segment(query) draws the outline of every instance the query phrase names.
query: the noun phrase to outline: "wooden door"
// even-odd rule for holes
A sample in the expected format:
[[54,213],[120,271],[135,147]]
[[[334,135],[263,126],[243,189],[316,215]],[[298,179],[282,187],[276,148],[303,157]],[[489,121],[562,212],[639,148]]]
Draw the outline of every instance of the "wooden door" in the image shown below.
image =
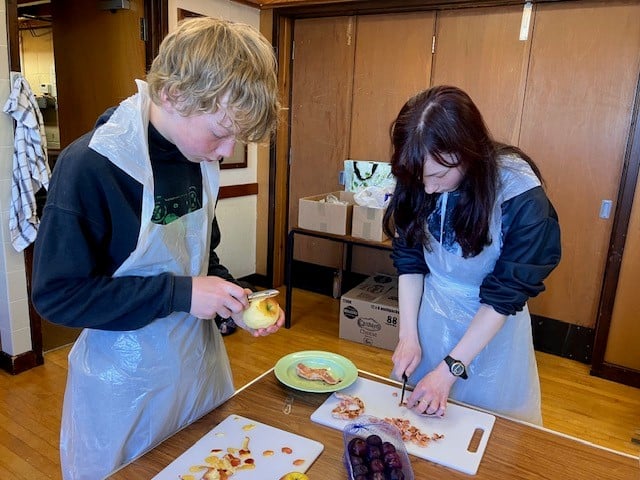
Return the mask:
[[[584,4],[538,4],[533,31],[530,66],[524,105],[520,146],[538,163],[545,178],[549,195],[559,214],[562,233],[563,256],[560,264],[547,281],[547,292],[530,302],[531,310],[540,315],[587,327],[594,327],[623,163],[640,60],[640,3],[603,2]],[[606,219],[598,217],[602,200],[613,200],[614,206],[611,217]]]
[[[391,152],[390,127],[404,103],[417,92],[429,87],[432,55],[431,50],[435,18],[435,12],[415,12],[408,14],[392,14],[361,16],[357,17],[357,29],[353,86],[353,105],[351,122],[349,158],[364,160],[389,161]],[[379,272],[396,274],[388,254],[367,248],[353,248],[353,271],[368,274]]]
[[353,106],[350,136],[350,159],[389,161],[391,149],[390,138],[390,126],[406,100],[419,91],[428,87],[431,67],[431,47],[435,15],[431,12],[361,16],[357,17],[357,31],[353,85]]
[[638,296],[638,286],[640,282],[640,178],[637,183],[632,210],[627,232],[627,238],[624,249],[613,309],[604,359],[606,363],[640,371],[640,350],[637,346],[640,342],[640,300]]
[[530,40],[519,40],[519,35],[523,10],[521,6],[453,10],[438,12],[436,26],[435,51],[432,78],[432,85],[448,84],[456,86],[467,92],[477,105],[494,137],[498,140],[512,144],[517,144],[519,136],[521,112],[527,73]]
[[[296,20],[294,27],[294,55],[292,71],[291,130],[289,206],[289,225],[298,225],[298,203],[300,198],[344,189],[339,183],[339,175],[349,151],[349,134],[355,34],[354,29],[355,25],[354,18],[346,16]],[[301,238],[296,244],[295,258],[322,265],[338,267],[342,258],[339,246],[334,242]]]
[[144,14],[144,0],[131,0],[129,9],[111,11],[99,9],[98,2],[88,2],[83,0],[52,1],[53,15],[53,37],[58,98],[58,113],[61,149],[92,128],[98,116],[108,107],[116,105],[136,91],[134,79],[145,79],[145,44],[140,35],[140,21]]
[[[389,159],[390,150],[389,127],[404,102],[417,91],[427,87],[429,82],[434,13],[419,13],[407,15],[385,15],[300,20],[295,22],[295,56],[293,68],[292,96],[290,192],[290,224],[297,224],[297,203],[300,196],[345,189],[338,182],[338,175],[348,158],[385,161]],[[296,257],[321,265],[338,266],[343,259],[339,247],[333,242],[301,239],[296,249]],[[386,257],[378,269],[378,257],[361,259],[356,251],[354,268],[359,271],[358,265],[366,265],[374,270],[388,270]]]

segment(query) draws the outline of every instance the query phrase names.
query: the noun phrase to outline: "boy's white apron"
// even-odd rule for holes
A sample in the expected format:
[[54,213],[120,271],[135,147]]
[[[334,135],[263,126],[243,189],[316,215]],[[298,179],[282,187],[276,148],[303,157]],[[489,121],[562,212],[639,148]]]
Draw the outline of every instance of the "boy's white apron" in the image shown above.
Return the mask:
[[[213,321],[198,319],[187,313],[175,312],[138,330],[118,332],[84,329],[69,354],[69,371],[64,403],[61,433],[61,464],[64,479],[97,479],[102,478],[225,401],[234,393],[231,370],[222,338]],[[218,188],[218,163],[203,163],[203,207],[167,225],[157,225],[150,221],[154,206],[153,177],[148,153],[147,136],[149,101],[146,84],[138,81],[139,93],[123,102],[108,121],[95,132],[90,147],[109,158],[112,162],[143,184],[143,201],[140,231],[136,248],[113,276],[151,276],[166,272],[181,276],[207,275],[211,228]]]
[[[490,232],[493,242],[475,257],[464,258],[458,253],[449,252],[437,241],[432,241],[432,252],[425,250],[425,259],[430,271],[425,277],[422,301],[420,309],[418,327],[423,356],[421,362],[410,378],[410,383],[414,385],[439,364],[463,336],[480,305],[479,288],[483,280],[493,269],[502,249],[502,214],[501,207],[503,202],[540,184],[539,180],[523,160],[512,157],[502,157],[501,184],[495,204]],[[536,424],[542,424],[539,380],[532,339],[531,320],[526,304],[523,310],[507,318],[503,327],[468,367],[469,379],[457,379],[449,395],[453,399]],[[441,196],[439,207],[443,220],[446,212],[447,193]],[[444,223],[439,238],[443,237]]]

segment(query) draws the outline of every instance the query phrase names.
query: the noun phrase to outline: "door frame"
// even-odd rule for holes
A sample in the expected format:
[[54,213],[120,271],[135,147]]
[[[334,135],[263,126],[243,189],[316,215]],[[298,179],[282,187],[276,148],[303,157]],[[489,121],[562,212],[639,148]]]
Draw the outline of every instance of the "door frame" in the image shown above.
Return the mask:
[[605,269],[602,291],[596,319],[594,347],[593,349],[591,374],[599,377],[640,388],[640,372],[619,366],[605,361],[605,357],[615,302],[618,282],[622,265],[623,256],[636,188],[640,171],[640,125],[638,121],[640,113],[640,77],[636,87],[636,93],[631,123],[632,129],[629,135],[620,185],[616,202],[617,206],[614,219]]

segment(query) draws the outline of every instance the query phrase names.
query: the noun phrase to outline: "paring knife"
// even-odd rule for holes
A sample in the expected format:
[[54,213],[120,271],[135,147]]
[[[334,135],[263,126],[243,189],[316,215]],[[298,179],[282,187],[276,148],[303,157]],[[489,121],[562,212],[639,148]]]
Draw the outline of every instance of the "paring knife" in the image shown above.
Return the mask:
[[272,297],[279,295],[279,290],[275,289],[268,289],[266,290],[259,291],[251,293],[247,297],[250,302],[251,301],[259,300]]
[[403,381],[401,395],[399,406],[402,406],[403,404],[404,397],[406,388],[406,385],[408,378],[405,372],[402,376]]

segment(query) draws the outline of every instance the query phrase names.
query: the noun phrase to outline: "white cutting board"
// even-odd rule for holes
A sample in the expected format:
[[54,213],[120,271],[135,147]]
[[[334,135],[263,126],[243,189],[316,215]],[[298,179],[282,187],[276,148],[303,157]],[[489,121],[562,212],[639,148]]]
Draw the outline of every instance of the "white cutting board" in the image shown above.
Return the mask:
[[[357,396],[365,403],[365,414],[381,418],[387,417],[408,419],[412,425],[429,435],[436,433],[444,435],[444,438],[431,442],[424,448],[409,442],[405,442],[406,451],[413,455],[471,475],[476,474],[495,421],[495,416],[459,405],[448,403],[445,417],[430,417],[422,416],[404,407],[399,406],[401,388],[359,377],[354,384],[339,393]],[[340,400],[333,393],[311,416],[310,420],[342,431],[349,421],[332,417],[331,411],[338,405]],[[481,429],[483,433],[478,446],[475,452],[468,451],[468,447],[476,429]]]
[[[216,454],[219,458],[229,449],[241,449],[245,436],[249,438],[248,448],[255,463],[255,469],[247,470],[238,470],[232,475],[233,480],[254,480],[277,479],[291,471],[306,472],[325,447],[322,443],[234,414],[230,415],[151,480],[174,480],[182,478],[201,480],[206,470],[193,471],[192,467],[207,464],[205,459],[212,455],[212,450],[221,449],[222,453]],[[293,451],[286,453],[281,450],[287,447]],[[267,451],[272,451],[272,455],[262,455]],[[300,464],[293,464],[297,460],[305,460]]]

